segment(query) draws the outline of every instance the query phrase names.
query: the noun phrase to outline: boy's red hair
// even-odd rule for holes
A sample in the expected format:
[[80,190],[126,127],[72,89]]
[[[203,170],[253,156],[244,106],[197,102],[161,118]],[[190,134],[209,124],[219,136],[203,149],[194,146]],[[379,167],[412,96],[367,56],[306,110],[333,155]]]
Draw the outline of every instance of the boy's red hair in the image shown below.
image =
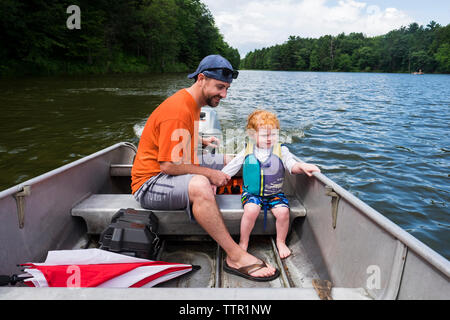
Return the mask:
[[270,126],[274,128],[280,129],[280,125],[277,117],[274,113],[264,110],[258,109],[254,111],[248,116],[247,123],[247,129],[252,129],[256,131],[257,131],[259,127],[264,126]]

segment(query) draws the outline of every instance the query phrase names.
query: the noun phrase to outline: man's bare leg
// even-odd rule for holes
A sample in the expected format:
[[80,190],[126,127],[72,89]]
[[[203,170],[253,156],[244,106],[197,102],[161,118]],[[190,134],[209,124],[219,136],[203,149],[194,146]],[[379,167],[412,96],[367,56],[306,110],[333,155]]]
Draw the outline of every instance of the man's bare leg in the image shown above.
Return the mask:
[[[225,251],[227,255],[226,261],[229,266],[233,268],[239,268],[253,264],[258,263],[259,259],[251,255],[241,248],[233,239],[229,233],[225,225],[221,214],[217,206],[210,182],[205,176],[199,175],[195,175],[191,180],[188,187],[190,199],[193,205],[192,211],[196,220],[200,225],[221,247]],[[276,269],[269,265],[267,268],[263,268],[251,273],[252,276],[259,277],[265,277],[273,275]]]

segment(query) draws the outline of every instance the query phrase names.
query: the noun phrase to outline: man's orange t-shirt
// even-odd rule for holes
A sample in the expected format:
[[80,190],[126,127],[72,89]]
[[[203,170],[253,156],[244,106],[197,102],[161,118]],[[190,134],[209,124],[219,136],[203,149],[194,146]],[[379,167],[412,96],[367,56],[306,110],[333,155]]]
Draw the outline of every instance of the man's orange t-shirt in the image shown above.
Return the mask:
[[150,178],[161,172],[159,162],[168,161],[179,163],[198,164],[197,150],[198,136],[198,123],[200,115],[200,109],[192,96],[186,89],[182,89],[161,103],[153,112],[148,119],[142,133],[131,173],[132,181],[131,186],[133,194]]

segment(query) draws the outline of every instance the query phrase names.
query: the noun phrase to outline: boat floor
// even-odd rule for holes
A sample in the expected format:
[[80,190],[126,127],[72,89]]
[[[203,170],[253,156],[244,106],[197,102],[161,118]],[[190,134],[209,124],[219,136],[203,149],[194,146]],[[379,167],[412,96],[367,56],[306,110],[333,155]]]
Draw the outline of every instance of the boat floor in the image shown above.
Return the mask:
[[182,277],[176,278],[159,286],[163,287],[192,287],[215,288],[278,288],[301,287],[312,287],[312,279],[319,278],[303,249],[302,245],[297,245],[292,248],[293,253],[289,258],[281,260],[278,255],[274,241],[272,237],[257,236],[251,239],[248,251],[252,254],[262,259],[268,263],[280,269],[281,273],[280,277],[272,281],[266,282],[257,282],[245,279],[241,277],[227,273],[223,269],[224,261],[226,257],[225,253],[212,241],[192,241],[166,240],[163,251],[159,259],[163,261],[187,263],[189,264],[198,265],[202,268]]
[[[158,288],[223,288],[262,289],[266,288],[281,289],[291,288],[310,289],[307,299],[318,298],[313,288],[312,279],[323,279],[327,276],[318,272],[311,259],[310,254],[303,245],[296,233],[292,232],[287,239],[287,243],[292,253],[287,259],[280,259],[277,251],[274,236],[251,236],[248,251],[280,270],[281,274],[277,279],[266,282],[255,282],[223,271],[224,260],[226,256],[223,250],[208,236],[167,236],[162,239],[162,244],[156,260],[169,262],[190,264],[200,266],[200,269],[157,285]],[[333,288],[332,297],[338,299],[371,299],[363,288]],[[74,249],[99,247],[96,237],[90,236],[90,238],[82,240]]]
[[[304,299],[311,300],[320,299],[313,286],[313,279],[327,279],[327,275],[320,271],[314,264],[312,254],[301,242],[297,233],[293,232],[288,236],[287,243],[293,253],[287,259],[280,259],[278,254],[273,236],[251,236],[248,251],[264,260],[281,271],[280,275],[276,280],[265,282],[255,282],[226,272],[222,269],[226,253],[208,236],[167,236],[162,238],[162,244],[156,260],[197,265],[202,268],[150,288],[127,289],[125,296],[123,289],[99,288],[88,288],[76,290],[64,290],[64,288],[26,288],[19,284],[15,287],[0,288],[0,299],[117,299],[152,299],[156,296],[160,299],[187,299],[267,299],[271,300],[282,299]],[[333,287],[331,291],[331,298],[338,300],[359,300],[372,299],[364,288],[337,288]],[[85,234],[72,249],[99,248],[98,236],[89,235]],[[35,290],[40,290],[37,297]]]

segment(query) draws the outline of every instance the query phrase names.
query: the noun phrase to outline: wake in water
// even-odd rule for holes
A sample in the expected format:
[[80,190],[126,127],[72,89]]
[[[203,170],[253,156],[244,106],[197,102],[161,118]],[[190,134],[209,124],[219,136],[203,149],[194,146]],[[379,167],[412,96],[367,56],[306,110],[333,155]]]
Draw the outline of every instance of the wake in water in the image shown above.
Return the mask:
[[[216,135],[220,142],[219,148],[219,152],[226,154],[235,154],[244,148],[247,135],[246,129],[242,129],[226,128],[220,135]],[[293,143],[298,142],[305,136],[304,132],[305,128],[289,128],[286,130],[281,130],[279,136],[279,142],[283,144],[289,144]],[[137,139],[140,139],[142,133],[145,126],[145,122],[141,122],[133,125],[133,130],[135,135]]]
[[138,123],[133,126],[133,130],[135,134],[135,135],[139,140],[141,136],[144,128],[145,126],[145,122],[143,123]]

